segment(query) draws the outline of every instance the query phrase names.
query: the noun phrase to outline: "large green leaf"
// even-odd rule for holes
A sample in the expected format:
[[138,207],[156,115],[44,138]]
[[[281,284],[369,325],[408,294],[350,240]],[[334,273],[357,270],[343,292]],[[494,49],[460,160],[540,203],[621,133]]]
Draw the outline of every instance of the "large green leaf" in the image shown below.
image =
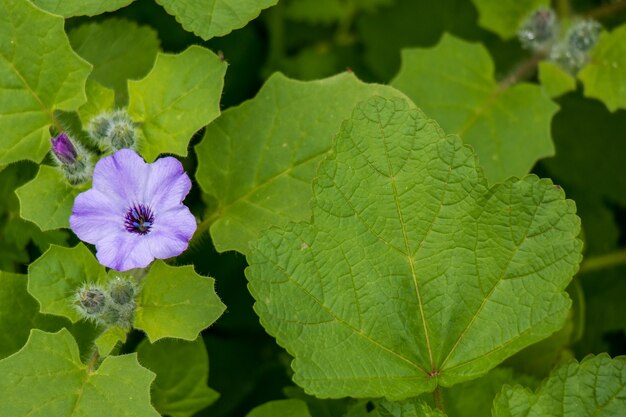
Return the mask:
[[152,266],[148,274],[143,278],[141,291],[136,312],[134,326],[139,329],[144,330],[151,342],[167,337],[189,340],[195,340],[201,330],[209,326],[217,320],[225,310],[225,305],[221,302],[214,289],[214,279],[198,275],[192,266],[171,267],[158,259]]
[[64,19],[45,12],[22,0],[0,0],[0,89],[2,93],[0,100],[0,128],[2,132],[0,140],[0,165],[23,159],[29,159],[39,163],[50,148],[48,126],[56,123],[53,114],[55,109],[74,110],[85,101],[84,83],[92,67],[72,51],[64,31]]
[[134,22],[115,18],[97,22],[84,24],[69,33],[70,42],[75,51],[94,66],[90,78],[109,88],[115,90],[121,103],[127,103],[127,79],[140,79],[147,75],[154,64],[160,45],[156,31],[148,26],[139,26]]
[[402,52],[403,63],[400,72],[391,84],[404,92],[431,117],[437,120],[446,131],[457,134],[467,143],[472,145],[479,156],[481,165],[490,183],[500,182],[511,176],[521,176],[527,174],[538,159],[555,154],[550,135],[550,120],[558,108],[548,97],[539,86],[523,83],[510,86],[495,82],[493,62],[483,45],[470,43],[445,35],[437,46],[429,49],[407,49]]
[[515,36],[524,19],[540,6],[549,7],[551,1],[547,0],[500,0],[496,1],[488,0],[472,0],[479,12],[480,17],[479,24],[483,27],[496,33],[504,39],[511,38]]
[[219,103],[224,81],[224,77],[227,65],[216,55],[204,48],[197,46],[192,46],[178,55],[160,53],[153,69],[145,78],[139,81],[129,81],[129,112],[135,121],[140,123],[144,138],[139,144],[142,155],[151,163],[160,153],[172,153],[183,156],[187,156],[187,146],[194,133],[217,117],[220,113]]
[[4,358],[17,351],[25,344],[31,328],[39,328],[45,330],[56,330],[67,324],[65,320],[40,314],[38,302],[27,292],[27,276],[0,271],[0,359]]
[[218,393],[207,386],[207,379],[209,371],[209,362],[203,339],[200,337],[192,342],[184,342],[179,340],[167,339],[151,344],[145,339],[137,349],[138,358],[142,365],[154,372],[157,376],[152,387],[152,403],[161,414],[173,417],[189,417],[211,404],[219,397]]
[[596,356],[588,356],[580,363],[573,361],[556,369],[535,393],[520,386],[505,386],[501,392],[494,401],[493,417],[525,417],[556,416],[581,417],[585,416],[604,417],[610,417],[622,415],[626,409],[626,357],[622,356],[612,359],[606,354]]
[[85,15],[92,16],[113,11],[126,6],[134,1],[134,0],[54,0],[32,0],[32,2],[41,8],[55,14],[61,15],[65,17],[69,17]]
[[72,249],[53,245],[38,259],[29,266],[28,290],[40,304],[42,313],[52,314],[69,318],[73,322],[78,321],[81,317],[75,309],[75,293],[85,283],[105,282],[107,276],[103,268],[84,244],[80,243]]
[[256,407],[245,416],[248,417],[275,417],[279,416],[284,417],[312,417],[305,402],[297,399],[287,399],[285,400],[279,400],[271,401]]
[[454,136],[446,136],[437,124],[401,100],[372,99],[360,104],[338,134],[335,153],[320,165],[314,188],[313,223],[288,224],[284,229],[274,228],[252,243],[246,273],[262,325],[294,356],[294,380],[308,392],[319,397],[382,397],[400,399],[433,390],[437,385],[448,386],[480,376],[517,351],[550,335],[561,327],[571,303],[564,290],[581,260],[580,224],[573,201],[565,200],[562,189],[534,176],[509,180],[490,189],[471,149]]
[[192,32],[206,41],[213,37],[226,35],[235,29],[239,29],[258,16],[261,11],[276,4],[279,0],[157,0],[157,3],[161,4],[169,14],[175,16],[177,21],[188,31]]
[[626,109],[626,24],[615,29],[610,33],[605,32],[601,34],[597,44],[591,52],[590,62],[580,71],[579,76],[585,87],[585,96],[601,99],[612,112],[619,108]]
[[377,409],[381,417],[445,417],[446,415],[442,412],[438,410],[434,410],[422,401],[410,400],[402,402],[395,402],[383,401],[377,405]]
[[374,94],[390,97],[403,95],[393,89],[381,85],[361,83],[354,75],[346,73],[322,80],[309,82],[291,80],[278,73],[270,78],[255,98],[227,111],[207,128],[204,139],[196,148],[198,167],[196,178],[202,189],[218,201],[212,215],[215,219],[211,226],[211,236],[218,251],[235,250],[247,254],[249,241],[259,236],[261,231],[273,225],[283,225],[290,221],[307,220],[310,216],[311,182],[318,165],[330,148],[333,138],[343,119],[348,117],[356,103]]
[[69,227],[69,220],[75,197],[88,188],[88,183],[77,186],[71,185],[63,173],[51,166],[41,165],[39,171],[34,179],[20,187],[15,191],[20,201],[20,214],[24,219],[34,222],[42,231]]
[[160,417],[150,404],[150,385],[154,378],[154,374],[139,365],[135,354],[106,358],[97,370],[89,369],[80,361],[78,347],[69,332],[64,329],[54,334],[33,330],[27,343],[22,350],[0,362],[0,414],[4,417],[45,416],[66,417],[108,417],[112,415],[123,417]]

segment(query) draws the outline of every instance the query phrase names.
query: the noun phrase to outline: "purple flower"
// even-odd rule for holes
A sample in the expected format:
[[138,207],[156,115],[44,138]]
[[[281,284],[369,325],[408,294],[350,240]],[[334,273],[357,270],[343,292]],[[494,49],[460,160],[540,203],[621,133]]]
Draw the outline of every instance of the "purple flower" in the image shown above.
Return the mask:
[[76,149],[65,132],[63,132],[55,138],[50,139],[52,146],[52,150],[53,154],[57,157],[60,162],[66,165],[70,165],[76,162],[78,155]]
[[180,162],[172,157],[162,158],[148,165],[134,150],[123,149],[110,156],[102,158],[96,165],[93,176],[93,188],[78,195],[75,200],[70,219],[70,227],[81,240],[95,244],[99,262],[103,265],[119,271],[147,267],[155,258],[163,259],[179,255],[188,247],[188,243],[196,229],[196,222],[194,217],[182,202],[192,185]]

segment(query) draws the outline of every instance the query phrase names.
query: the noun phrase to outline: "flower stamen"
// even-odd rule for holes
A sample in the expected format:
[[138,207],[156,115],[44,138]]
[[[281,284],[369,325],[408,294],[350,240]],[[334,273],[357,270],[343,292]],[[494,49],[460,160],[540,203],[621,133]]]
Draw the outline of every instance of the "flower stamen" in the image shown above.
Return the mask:
[[154,221],[154,217],[150,208],[142,204],[136,204],[129,208],[125,217],[125,227],[128,232],[144,235],[148,233]]

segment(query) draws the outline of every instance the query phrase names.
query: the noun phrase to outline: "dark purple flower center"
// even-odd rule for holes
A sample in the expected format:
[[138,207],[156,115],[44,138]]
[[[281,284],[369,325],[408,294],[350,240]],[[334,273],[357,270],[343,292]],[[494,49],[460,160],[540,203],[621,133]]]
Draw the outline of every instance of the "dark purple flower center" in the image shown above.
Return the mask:
[[137,204],[130,207],[127,212],[125,218],[125,227],[128,232],[144,235],[149,232],[154,220],[154,216],[150,208],[142,204]]

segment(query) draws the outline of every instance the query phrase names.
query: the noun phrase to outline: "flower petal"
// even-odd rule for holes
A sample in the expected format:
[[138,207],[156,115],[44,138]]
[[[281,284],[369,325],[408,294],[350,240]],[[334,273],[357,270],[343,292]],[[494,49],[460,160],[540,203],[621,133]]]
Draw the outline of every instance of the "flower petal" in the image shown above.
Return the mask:
[[116,200],[117,204],[128,206],[135,203],[141,203],[144,195],[143,191],[149,176],[149,167],[141,157],[134,151],[130,149],[121,149],[114,154],[103,158],[96,164],[93,177],[93,188],[108,196],[111,200]]
[[197,227],[196,220],[187,207],[183,205],[178,206],[158,215],[155,219],[153,227],[147,236],[151,253],[155,258],[164,259],[179,255],[188,248],[188,244]]
[[91,243],[95,243],[107,236],[114,235],[123,230],[124,224],[124,208],[113,201],[105,195],[94,188],[80,194],[76,197],[69,221],[70,227],[81,240]]
[[135,268],[143,268],[149,265],[154,259],[150,251],[149,244],[149,240],[143,235],[134,234],[124,231],[124,234],[116,234],[102,239],[96,243],[96,247],[97,251],[96,256],[99,262],[105,266],[118,271],[125,271]]
[[191,188],[191,182],[184,170],[180,161],[172,157],[163,157],[148,166],[149,172],[148,179],[144,188],[144,202],[149,204],[152,207],[159,210],[166,210],[181,203],[189,192]]

